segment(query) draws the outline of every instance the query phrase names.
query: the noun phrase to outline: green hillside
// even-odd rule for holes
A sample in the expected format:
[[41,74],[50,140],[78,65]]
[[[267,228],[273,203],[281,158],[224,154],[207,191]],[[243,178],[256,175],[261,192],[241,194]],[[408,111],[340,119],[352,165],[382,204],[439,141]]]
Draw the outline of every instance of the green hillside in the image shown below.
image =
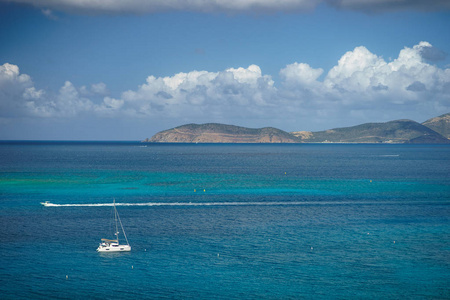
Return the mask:
[[428,120],[421,124],[437,132],[443,136],[448,139],[450,139],[450,113],[448,113]]
[[405,143],[425,141],[426,140],[434,143],[443,142],[447,142],[441,135],[427,127],[411,120],[397,120],[384,123],[367,123],[351,127],[339,128],[317,132],[313,132],[309,138],[302,141],[307,142],[316,142],[321,143],[325,142],[344,143]]
[[147,139],[143,142],[168,143],[426,143],[450,143],[450,113],[428,120],[422,124],[409,120],[398,120],[382,123],[367,123],[351,127],[337,128],[323,131],[315,132],[300,131],[289,133],[279,129],[271,127],[260,128],[256,129],[237,126],[214,123],[200,124],[189,124],[162,131],[156,134],[151,139]]

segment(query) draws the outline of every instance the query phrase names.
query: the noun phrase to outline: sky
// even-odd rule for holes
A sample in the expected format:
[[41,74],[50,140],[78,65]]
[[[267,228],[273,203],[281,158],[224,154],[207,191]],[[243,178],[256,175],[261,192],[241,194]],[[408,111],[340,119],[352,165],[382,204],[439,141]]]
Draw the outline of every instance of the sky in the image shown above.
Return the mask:
[[400,119],[409,119],[419,122],[450,112],[450,1],[444,0],[130,0],[39,0],[0,0],[0,140],[143,140],[162,130],[190,123],[221,123],[255,128],[274,127],[287,131],[317,131],[372,122],[383,122]]

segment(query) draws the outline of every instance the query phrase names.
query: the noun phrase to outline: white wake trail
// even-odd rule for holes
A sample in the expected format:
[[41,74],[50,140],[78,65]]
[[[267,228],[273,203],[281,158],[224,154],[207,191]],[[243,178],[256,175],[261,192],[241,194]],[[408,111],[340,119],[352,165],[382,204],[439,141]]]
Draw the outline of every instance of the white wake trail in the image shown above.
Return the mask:
[[[393,202],[379,201],[299,201],[295,202],[171,202],[173,203],[165,202],[158,202],[136,203],[115,203],[116,206],[187,206],[290,206],[313,205],[348,205],[381,204],[387,204]],[[113,203],[101,203],[79,204],[56,204],[48,202],[43,202],[42,205],[46,207],[102,207],[113,206]]]

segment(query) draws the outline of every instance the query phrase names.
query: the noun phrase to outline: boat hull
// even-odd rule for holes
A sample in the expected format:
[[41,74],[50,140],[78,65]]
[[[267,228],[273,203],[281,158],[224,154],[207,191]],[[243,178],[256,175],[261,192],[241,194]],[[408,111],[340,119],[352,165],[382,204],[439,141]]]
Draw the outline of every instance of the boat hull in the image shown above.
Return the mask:
[[127,245],[113,245],[109,246],[99,246],[96,251],[99,252],[126,252],[131,251],[131,246]]

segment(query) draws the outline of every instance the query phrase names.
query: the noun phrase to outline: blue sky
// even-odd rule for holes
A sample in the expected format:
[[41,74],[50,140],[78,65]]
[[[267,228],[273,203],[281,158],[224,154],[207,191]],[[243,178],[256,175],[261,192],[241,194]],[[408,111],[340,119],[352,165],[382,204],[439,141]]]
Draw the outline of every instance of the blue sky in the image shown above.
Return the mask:
[[0,135],[0,139],[142,140],[159,131],[188,123],[216,122],[257,128],[271,126],[288,131],[315,131],[370,122],[382,122],[397,119],[410,119],[420,122],[450,111],[450,3],[445,1],[343,0],[339,1],[267,0],[216,1],[198,0],[187,1],[168,0],[161,4],[156,1],[133,0],[127,1],[57,1],[43,0],[37,5],[28,0],[0,1]]

